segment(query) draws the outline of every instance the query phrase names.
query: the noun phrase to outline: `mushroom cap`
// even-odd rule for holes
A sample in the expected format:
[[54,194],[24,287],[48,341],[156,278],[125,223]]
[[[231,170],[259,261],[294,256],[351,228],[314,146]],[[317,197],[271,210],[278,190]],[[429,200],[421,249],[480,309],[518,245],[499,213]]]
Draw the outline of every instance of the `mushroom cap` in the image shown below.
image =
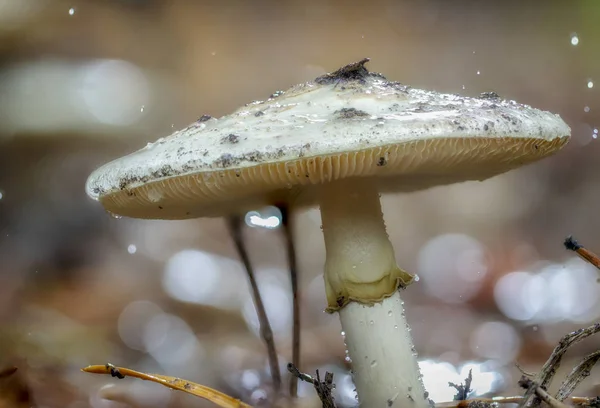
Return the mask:
[[226,215],[270,204],[285,202],[300,206],[316,204],[316,186],[343,178],[369,177],[379,184],[380,192],[411,191],[467,180],[482,180],[550,155],[566,144],[570,136],[570,129],[559,116],[511,101],[502,100],[494,93],[486,93],[474,98],[414,89],[366,70],[365,59],[282,92],[277,92],[266,100],[249,103],[231,114],[218,119],[205,115],[191,125],[136,152],[108,163],[92,173],[85,188],[91,197],[99,200],[109,212],[127,217],[157,219],[180,219]]

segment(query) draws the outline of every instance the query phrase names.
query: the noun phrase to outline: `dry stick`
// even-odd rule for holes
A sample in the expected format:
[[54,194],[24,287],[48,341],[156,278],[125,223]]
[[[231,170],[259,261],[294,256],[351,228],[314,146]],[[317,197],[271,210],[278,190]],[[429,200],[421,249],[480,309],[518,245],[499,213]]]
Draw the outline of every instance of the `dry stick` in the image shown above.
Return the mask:
[[237,250],[247,272],[259,321],[261,337],[266,344],[269,362],[275,393],[278,395],[281,389],[281,377],[276,349],[273,334],[265,309],[254,273],[253,269],[250,262],[242,236],[242,219],[238,216],[232,216],[228,218],[228,226]]
[[589,376],[591,370],[600,359],[600,351],[593,352],[587,356],[574,368],[561,385],[556,395],[556,400],[563,401],[570,396],[575,389],[585,378]]
[[571,397],[570,399],[573,404],[577,406],[584,407],[596,407],[600,406],[600,397],[596,396],[597,397]]
[[595,254],[584,247],[575,240],[572,236],[568,236],[564,241],[564,245],[567,249],[575,252],[582,258],[600,270],[600,258]]
[[195,383],[178,378],[159,374],[149,374],[122,367],[118,367],[108,363],[104,365],[94,365],[83,368],[82,371],[94,374],[108,374],[119,379],[123,379],[128,376],[161,384],[166,387],[193,395],[210,401],[222,408],[252,408],[252,406],[244,403],[221,392],[200,384]]
[[[542,389],[547,389],[560,366],[562,358],[569,348],[573,345],[590,336],[600,332],[600,323],[597,323],[586,328],[580,329],[564,336],[559,342],[537,376],[537,380],[536,381]],[[530,387],[524,395],[525,398],[519,406],[522,407],[526,405],[531,408],[539,406],[540,402],[540,398],[535,398],[530,401],[530,398],[533,394]]]
[[568,406],[553,397],[544,389],[541,386],[525,376],[522,376],[521,380],[519,381],[519,385],[523,388],[527,390],[533,389],[535,394],[539,399],[547,404],[552,408],[567,408]]
[[[462,408],[477,407],[484,405],[492,406],[492,404],[513,404],[522,402],[524,398],[523,396],[509,396],[507,397],[481,398],[477,398],[459,401],[453,401],[438,403],[435,404],[435,408]],[[597,397],[570,397],[566,400],[575,406],[589,406],[595,401]]]
[[291,362],[287,366],[288,371],[295,377],[303,381],[313,384],[316,391],[322,404],[322,408],[336,408],[333,396],[332,395],[332,391],[335,386],[333,383],[333,373],[326,372],[324,381],[321,381],[318,369],[316,372],[316,378],[301,372]]
[[[282,216],[282,223],[286,240],[287,248],[288,262],[290,270],[290,278],[293,295],[293,319],[292,354],[292,364],[296,367],[300,367],[300,315],[298,293],[298,287],[297,264],[293,238],[293,232],[289,218],[289,207],[286,205],[279,205]],[[290,380],[289,389],[289,393],[292,398],[297,398],[298,376],[292,376]]]
[[523,400],[523,396],[514,396],[510,397],[506,397],[484,398],[479,398],[464,400],[456,400],[447,402],[437,403],[435,404],[435,408],[467,408],[471,406],[477,406],[486,405],[490,406],[493,404],[502,404],[517,403]]

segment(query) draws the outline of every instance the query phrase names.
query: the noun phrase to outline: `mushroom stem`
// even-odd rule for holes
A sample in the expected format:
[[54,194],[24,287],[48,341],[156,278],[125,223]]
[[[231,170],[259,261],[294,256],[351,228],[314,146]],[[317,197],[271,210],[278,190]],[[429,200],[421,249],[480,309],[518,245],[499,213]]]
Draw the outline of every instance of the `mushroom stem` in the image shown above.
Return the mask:
[[410,330],[404,314],[403,302],[398,292],[392,296],[372,306],[351,302],[340,311],[340,318],[354,373],[354,380],[361,407],[376,407],[429,408],[429,404],[422,381]]
[[339,311],[341,323],[353,368],[355,385],[361,406],[377,408],[390,406],[424,408],[429,406],[420,373],[409,327],[404,314],[403,304],[398,289],[410,283],[413,277],[397,267],[393,248],[386,231],[376,184],[373,180],[356,178],[335,182],[322,187],[320,197],[321,212],[326,249],[325,282],[329,312]]

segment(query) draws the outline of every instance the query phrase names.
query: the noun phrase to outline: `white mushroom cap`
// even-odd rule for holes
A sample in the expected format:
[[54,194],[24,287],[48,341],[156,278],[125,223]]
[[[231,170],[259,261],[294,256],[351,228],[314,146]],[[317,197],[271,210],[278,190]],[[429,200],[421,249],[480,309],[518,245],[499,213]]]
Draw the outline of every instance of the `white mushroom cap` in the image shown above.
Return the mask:
[[315,203],[314,185],[351,177],[372,177],[380,186],[381,192],[418,190],[437,185],[469,180],[482,180],[552,154],[566,144],[571,130],[559,116],[510,101],[501,100],[495,93],[489,93],[473,98],[414,89],[366,70],[365,59],[311,81],[274,94],[268,100],[251,103],[220,119],[204,116],[187,128],[129,155],[106,164],[91,174],[86,186],[89,196],[100,200],[106,209],[112,213],[136,218],[181,219],[209,216],[220,216],[283,201],[305,206]]

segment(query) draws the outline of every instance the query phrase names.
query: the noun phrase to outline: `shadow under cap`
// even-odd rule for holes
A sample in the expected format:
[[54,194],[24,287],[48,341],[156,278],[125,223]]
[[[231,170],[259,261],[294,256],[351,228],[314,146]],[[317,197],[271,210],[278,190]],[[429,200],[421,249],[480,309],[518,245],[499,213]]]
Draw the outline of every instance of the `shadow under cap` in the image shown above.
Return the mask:
[[253,102],[219,119],[203,116],[201,120],[136,152],[102,166],[89,177],[86,187],[88,194],[101,202],[109,212],[134,218],[181,219],[223,215],[245,211],[262,205],[285,202],[299,206],[316,204],[315,185],[352,177],[372,177],[383,192],[420,190],[433,186],[469,180],[482,180],[553,154],[568,142],[570,129],[559,116],[511,101],[503,100],[491,92],[476,98],[419,90],[386,79],[383,75],[369,72],[364,59],[308,82],[274,94],[266,100]]

